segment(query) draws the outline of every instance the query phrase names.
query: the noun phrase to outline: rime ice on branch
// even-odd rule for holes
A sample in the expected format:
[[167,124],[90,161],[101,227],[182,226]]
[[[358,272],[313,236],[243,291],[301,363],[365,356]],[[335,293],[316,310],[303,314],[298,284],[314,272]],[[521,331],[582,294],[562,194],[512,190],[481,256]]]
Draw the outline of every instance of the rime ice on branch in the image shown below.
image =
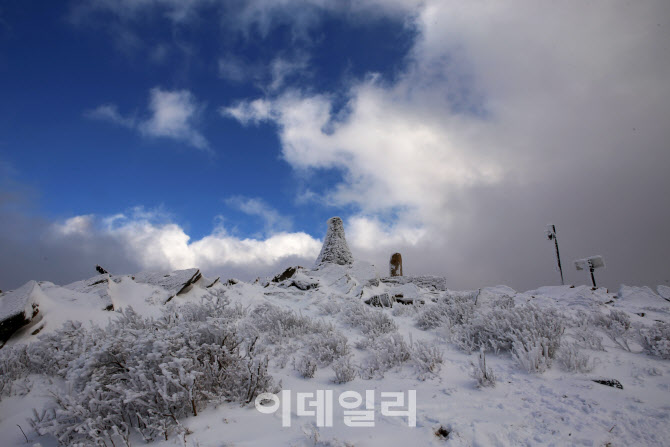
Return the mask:
[[315,263],[316,267],[329,263],[343,265],[352,265],[354,260],[346,241],[342,220],[338,217],[333,217],[328,220],[328,228],[321,251]]

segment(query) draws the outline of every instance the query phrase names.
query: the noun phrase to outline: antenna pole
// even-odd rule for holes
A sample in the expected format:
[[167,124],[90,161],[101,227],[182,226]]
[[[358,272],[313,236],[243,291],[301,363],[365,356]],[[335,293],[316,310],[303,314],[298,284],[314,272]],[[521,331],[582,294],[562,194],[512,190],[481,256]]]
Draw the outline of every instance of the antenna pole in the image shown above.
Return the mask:
[[561,285],[564,285],[564,279],[563,275],[561,262],[559,250],[557,238],[555,225],[551,224],[551,230],[548,235],[549,240],[553,239],[555,244],[556,257],[559,271],[561,279]]

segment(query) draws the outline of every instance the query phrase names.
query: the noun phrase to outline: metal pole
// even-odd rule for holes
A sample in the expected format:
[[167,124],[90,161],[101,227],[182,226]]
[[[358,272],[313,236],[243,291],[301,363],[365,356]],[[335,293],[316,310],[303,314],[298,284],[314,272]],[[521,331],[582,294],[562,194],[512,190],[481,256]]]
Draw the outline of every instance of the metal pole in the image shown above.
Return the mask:
[[595,270],[593,266],[589,263],[589,268],[594,289],[597,288],[596,283],[594,276],[594,270]]
[[564,280],[561,263],[556,232],[555,225],[552,225],[553,235],[555,246],[557,261],[560,274],[561,278],[561,284],[564,285]]

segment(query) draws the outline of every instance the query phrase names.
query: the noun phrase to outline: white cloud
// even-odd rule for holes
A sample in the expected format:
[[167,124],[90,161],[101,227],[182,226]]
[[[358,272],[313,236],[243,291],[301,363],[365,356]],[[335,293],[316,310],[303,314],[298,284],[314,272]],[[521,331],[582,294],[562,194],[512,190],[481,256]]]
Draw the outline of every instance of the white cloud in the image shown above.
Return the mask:
[[[108,247],[117,247],[129,265],[138,265],[141,269],[156,270],[164,269],[168,270],[195,267],[215,273],[233,269],[237,272],[243,272],[250,276],[265,271],[272,272],[279,269],[283,262],[294,261],[311,264],[317,256],[321,246],[321,242],[302,232],[275,231],[264,238],[239,238],[231,235],[220,225],[210,234],[194,242],[179,225],[167,220],[163,213],[148,211],[138,208],[127,213],[107,217],[90,215],[76,216],[52,225],[48,237],[52,241],[69,241],[77,244],[80,250],[87,251],[87,247],[97,246],[99,241],[104,241]],[[240,202],[251,213],[257,213],[271,219],[278,218],[262,202],[248,200]]]
[[200,112],[201,107],[197,103],[193,95],[188,90],[169,91],[153,88],[150,93],[150,99],[149,108],[152,116],[138,127],[143,134],[153,137],[165,137],[184,141],[199,149],[205,150],[209,148],[207,140],[195,129],[194,124]]
[[111,122],[129,128],[138,130],[142,135],[152,138],[167,138],[183,142],[200,150],[211,151],[208,141],[196,128],[197,123],[203,107],[188,90],[167,91],[157,87],[151,89],[148,107],[149,115],[144,119],[140,120],[134,117],[126,117],[119,113],[115,104],[105,104],[84,113],[85,117]]

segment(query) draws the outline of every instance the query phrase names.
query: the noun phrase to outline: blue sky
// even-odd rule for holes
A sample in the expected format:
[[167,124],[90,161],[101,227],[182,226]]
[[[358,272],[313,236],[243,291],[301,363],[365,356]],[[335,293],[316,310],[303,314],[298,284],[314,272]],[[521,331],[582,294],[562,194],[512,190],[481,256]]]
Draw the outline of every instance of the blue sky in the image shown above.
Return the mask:
[[[628,2],[534,2],[374,0],[331,2],[319,0],[251,1],[103,0],[50,2],[12,1],[0,5],[0,227],[4,249],[0,256],[0,290],[34,278],[63,282],[87,276],[98,262],[121,274],[137,270],[200,267],[208,274],[249,278],[275,272],[291,264],[312,265],[329,217],[341,215],[355,257],[373,261],[384,274],[390,253],[402,251],[408,273],[445,274],[455,288],[504,283],[522,289],[556,282],[551,249],[542,236],[545,223],[555,222],[567,261],[602,253],[609,267],[602,275],[606,285],[667,283],[669,238],[663,224],[670,216],[664,197],[669,190],[666,118],[669,111],[668,5],[664,1]],[[572,269],[567,275],[573,284],[586,281]]]
[[[137,206],[165,209],[197,239],[211,232],[217,215],[225,212],[226,221],[245,237],[263,230],[263,222],[225,203],[231,197],[261,198],[280,212],[303,222],[303,230],[318,236],[323,232],[322,224],[331,211],[296,205],[294,198],[307,180],[317,190],[327,187],[338,178],[337,172],[323,172],[306,179],[291,172],[290,166],[282,160],[273,124],[249,128],[219,115],[217,106],[261,94],[272,81],[272,63],[287,57],[286,64],[296,63],[290,58],[311,59],[309,66],[288,74],[283,89],[294,85],[336,94],[339,86],[376,71],[391,81],[412,43],[413,33],[399,20],[384,18],[364,23],[350,23],[338,15],[324,16],[317,28],[304,30],[305,36],[294,37],[291,25],[279,25],[263,33],[253,26],[243,31],[227,30],[219,17],[198,20],[197,27],[177,24],[157,14],[126,25],[111,13],[96,11],[80,19],[73,18],[81,7],[76,3],[12,2],[3,9],[3,76],[6,88],[2,104],[3,126],[3,159],[19,170],[18,180],[32,185],[39,190],[40,208],[48,218],[61,219],[80,214],[112,214]],[[144,135],[109,120],[92,118],[90,113],[100,106],[112,106],[127,119],[145,120],[152,88],[167,92],[188,91],[198,110],[192,121],[192,128],[206,140],[206,147],[199,148],[187,139]],[[220,69],[221,64],[242,65],[240,78],[227,79]],[[119,36],[124,33],[133,34],[133,38]]]

